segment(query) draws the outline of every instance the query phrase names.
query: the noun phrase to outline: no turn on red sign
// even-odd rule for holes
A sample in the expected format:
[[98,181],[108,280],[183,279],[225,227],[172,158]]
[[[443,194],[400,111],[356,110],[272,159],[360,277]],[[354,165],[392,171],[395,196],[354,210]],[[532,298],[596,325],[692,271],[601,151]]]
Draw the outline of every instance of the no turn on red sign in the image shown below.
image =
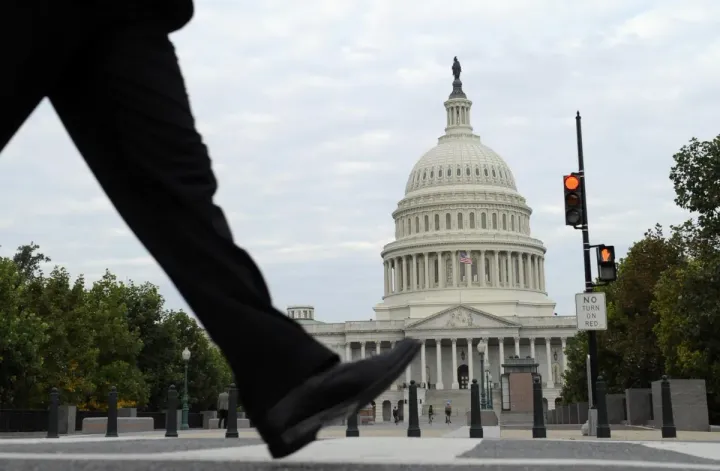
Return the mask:
[[607,314],[605,293],[577,293],[575,299],[576,307],[577,329],[585,331],[594,330],[607,330]]

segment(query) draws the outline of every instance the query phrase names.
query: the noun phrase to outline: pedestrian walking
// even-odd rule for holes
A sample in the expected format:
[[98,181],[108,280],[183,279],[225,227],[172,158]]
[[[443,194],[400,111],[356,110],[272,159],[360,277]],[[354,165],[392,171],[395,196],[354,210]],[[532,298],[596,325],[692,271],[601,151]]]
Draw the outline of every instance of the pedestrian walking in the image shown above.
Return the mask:
[[[227,428],[227,424],[229,404],[229,393],[226,391],[222,391],[218,396],[217,407],[219,420],[218,423],[218,429]],[[224,422],[225,427],[222,426]]]
[[[0,153],[41,101],[47,97],[78,150],[125,222],[170,278],[228,360],[239,383],[239,400],[274,458],[288,456],[315,440],[321,426],[356,413],[390,387],[420,350],[420,342],[409,339],[398,342],[392,351],[363,360],[341,364],[337,354],[311,337],[302,326],[274,308],[264,278],[249,254],[235,244],[226,217],[213,200],[218,186],[207,148],[198,132],[176,53],[168,35],[189,23],[194,13],[193,0],[128,0],[117,2],[94,0],[4,0],[0,2]],[[283,365],[280,373],[266,365]]]

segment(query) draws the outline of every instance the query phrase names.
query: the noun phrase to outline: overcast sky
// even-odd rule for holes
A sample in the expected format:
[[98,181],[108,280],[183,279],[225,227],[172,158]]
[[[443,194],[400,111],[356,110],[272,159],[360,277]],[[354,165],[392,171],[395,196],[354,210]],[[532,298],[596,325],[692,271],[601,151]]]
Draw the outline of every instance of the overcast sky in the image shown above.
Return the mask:
[[[589,199],[591,243],[615,244],[619,256],[654,223],[675,224],[687,217],[673,205],[674,194],[668,176],[673,154],[693,136],[707,140],[717,135],[720,89],[720,1],[550,0],[309,0],[297,1],[197,0],[194,22],[173,36],[187,80],[199,126],[211,150],[221,187],[216,200],[225,208],[238,243],[250,251],[267,277],[278,309],[297,303],[315,304],[317,319],[331,321],[373,318],[373,306],[381,300],[383,283],[381,248],[395,236],[391,213],[403,195],[408,174],[422,154],[436,144],[446,122],[443,102],[451,91],[453,55],[462,60],[464,89],[473,103],[473,126],[485,143],[505,158],[514,173],[518,188],[534,211],[531,221],[532,234],[546,242],[546,286],[559,314],[574,314],[573,295],[583,289],[581,234],[563,225],[561,176],[576,169],[575,111],[582,112]],[[177,292],[116,214],[72,145],[50,107],[43,103],[0,158],[0,255],[10,255],[18,245],[34,241],[58,264],[96,280],[107,267],[121,278],[159,283],[170,307],[186,307]]]

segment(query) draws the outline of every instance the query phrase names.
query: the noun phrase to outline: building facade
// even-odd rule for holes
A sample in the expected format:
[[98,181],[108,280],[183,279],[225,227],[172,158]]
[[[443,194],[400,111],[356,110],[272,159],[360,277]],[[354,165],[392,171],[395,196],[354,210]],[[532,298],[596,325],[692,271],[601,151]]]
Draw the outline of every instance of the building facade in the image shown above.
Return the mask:
[[441,410],[445,401],[455,401],[461,409],[468,404],[466,388],[472,379],[477,379],[492,390],[492,406],[498,414],[509,409],[509,387],[503,365],[508,357],[533,358],[542,379],[545,399],[551,409],[562,388],[562,374],[567,367],[565,354],[566,340],[576,333],[576,317],[555,316],[555,302],[548,298],[545,286],[545,246],[531,232],[531,209],[518,191],[511,169],[497,153],[483,144],[471,125],[472,103],[463,91],[459,65],[456,61],[453,89],[445,103],[446,127],[436,146],[423,155],[411,171],[406,184],[405,195],[392,215],[395,221],[395,240],[384,247],[382,254],[384,281],[382,301],[374,307],[376,320],[322,323],[315,320],[313,306],[289,306],[288,315],[302,323],[311,334],[349,361],[380,353],[407,336],[424,341],[421,352],[395,386],[376,399],[376,420],[389,420],[389,406],[403,403],[408,382],[414,379],[420,386],[419,395],[424,405],[435,404]]

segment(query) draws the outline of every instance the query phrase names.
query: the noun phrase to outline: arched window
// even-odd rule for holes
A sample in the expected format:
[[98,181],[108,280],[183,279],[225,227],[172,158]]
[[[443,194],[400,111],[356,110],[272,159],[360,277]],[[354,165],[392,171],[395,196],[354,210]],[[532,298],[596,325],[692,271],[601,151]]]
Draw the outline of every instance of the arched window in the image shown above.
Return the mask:
[[438,214],[435,214],[434,218],[435,226],[435,230],[438,231],[440,230],[440,219]]
[[481,228],[483,229],[487,229],[487,217],[485,212],[481,213]]
[[451,221],[451,217],[450,213],[446,213],[446,230],[450,230],[452,228]]
[[515,219],[514,215],[511,215],[510,219],[511,225],[511,231],[515,232]]
[[427,232],[429,231],[429,217],[430,216],[426,215],[424,217],[424,231]]
[[457,216],[457,225],[458,229],[462,229],[464,228],[463,221],[463,215],[462,213],[458,213]]
[[492,213],[492,229],[496,229],[495,230],[498,228],[497,213]]
[[419,217],[416,216],[415,219],[415,233],[418,233],[420,230]]
[[503,230],[507,230],[507,216],[504,212],[502,215],[502,228]]
[[475,213],[473,212],[471,212],[469,216],[469,219],[470,229],[475,229]]

